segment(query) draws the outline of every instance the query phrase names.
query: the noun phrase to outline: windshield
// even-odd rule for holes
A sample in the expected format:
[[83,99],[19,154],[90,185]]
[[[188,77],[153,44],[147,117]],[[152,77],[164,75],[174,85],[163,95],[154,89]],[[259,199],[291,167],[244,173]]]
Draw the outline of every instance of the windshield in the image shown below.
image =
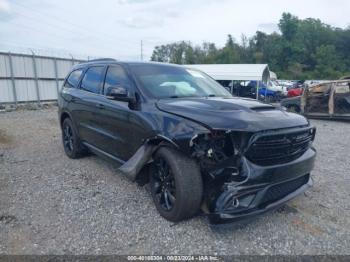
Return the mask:
[[136,64],[138,65],[130,65],[132,71],[142,86],[149,94],[155,98],[170,98],[193,97],[231,97],[232,95],[223,87],[214,80],[199,71],[185,68],[166,65]]

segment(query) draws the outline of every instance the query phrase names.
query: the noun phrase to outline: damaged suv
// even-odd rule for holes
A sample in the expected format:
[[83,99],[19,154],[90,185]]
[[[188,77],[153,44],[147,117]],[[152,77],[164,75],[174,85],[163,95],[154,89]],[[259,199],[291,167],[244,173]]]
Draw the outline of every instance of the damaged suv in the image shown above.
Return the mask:
[[63,147],[69,158],[79,158],[89,151],[121,164],[120,171],[131,180],[143,185],[149,183],[153,200],[158,211],[165,218],[171,221],[178,221],[192,217],[201,211],[208,216],[211,223],[221,223],[230,222],[256,215],[278,207],[307,189],[312,183],[310,173],[313,167],[316,153],[312,145],[315,135],[315,130],[303,116],[287,112],[280,108],[253,100],[234,97],[224,88],[207,75],[199,71],[181,66],[158,63],[121,62],[110,59],[101,59],[76,65],[68,75],[59,96],[59,118],[62,130]]

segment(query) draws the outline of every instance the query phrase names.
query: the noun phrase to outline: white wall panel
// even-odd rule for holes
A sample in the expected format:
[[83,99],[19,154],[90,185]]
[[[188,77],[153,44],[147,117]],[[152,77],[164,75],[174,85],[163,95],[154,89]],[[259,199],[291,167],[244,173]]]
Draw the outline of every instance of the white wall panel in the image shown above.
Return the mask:
[[54,60],[52,59],[36,58],[35,61],[36,61],[37,73],[38,78],[55,78],[55,71],[54,64]]
[[68,73],[71,69],[73,65],[72,66],[72,61],[66,60],[57,60],[58,73],[58,77],[61,78],[65,78]]
[[9,77],[10,75],[10,66],[9,59],[8,55],[4,55],[0,54],[0,77]]
[[3,103],[14,102],[14,100],[12,86],[11,80],[5,80],[1,79],[0,82],[0,103]]
[[46,81],[38,81],[39,85],[39,89],[40,97],[41,100],[56,100],[57,98],[57,93],[56,82],[54,81],[50,81],[44,80]]
[[17,98],[18,102],[33,101],[37,101],[37,96],[36,92],[35,81],[33,80],[15,80],[16,90],[17,94]]
[[34,75],[33,62],[31,57],[21,57],[12,55],[12,60],[14,75],[16,77],[34,77]]
[[[74,64],[77,64],[81,62],[62,58],[46,57],[35,56],[35,63],[38,81],[39,96],[41,100],[57,100],[57,87],[55,67],[55,58],[57,62],[57,75],[59,79],[65,78]],[[32,56],[24,54],[11,54],[15,87],[18,102],[34,101],[38,100],[35,82],[35,73]],[[0,103],[11,103],[15,102],[12,86],[11,78],[10,61],[7,53],[0,53],[0,78],[6,78],[4,79],[0,79]],[[59,89],[61,89],[63,84],[63,80],[59,80]],[[38,80],[41,78],[45,78],[48,80]],[[21,78],[30,78],[28,79],[19,79]]]

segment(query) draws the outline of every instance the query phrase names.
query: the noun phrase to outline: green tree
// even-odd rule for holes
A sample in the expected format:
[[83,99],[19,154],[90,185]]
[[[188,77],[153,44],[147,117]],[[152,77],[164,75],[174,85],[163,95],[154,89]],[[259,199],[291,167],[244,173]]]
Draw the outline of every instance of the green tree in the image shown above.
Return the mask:
[[214,43],[205,42],[200,45],[193,45],[189,42],[182,41],[166,45],[156,46],[152,55],[151,60],[156,61],[182,64],[231,63],[267,63],[272,71],[275,71],[280,77],[288,79],[309,79],[313,78],[324,79],[335,79],[342,75],[349,74],[350,70],[350,27],[344,29],[331,27],[320,20],[311,18],[301,19],[289,13],[283,13],[278,25],[281,33],[267,34],[263,32],[257,31],[255,35],[249,38],[242,35],[240,44],[236,42],[232,35],[228,35],[225,45],[221,48],[216,47]]
[[339,78],[342,74],[341,72],[345,72],[343,66],[344,64],[337,53],[335,46],[331,45],[322,45],[316,49],[316,54],[315,52],[314,58],[316,62],[316,65],[315,70],[313,74],[314,78],[321,79],[329,78],[331,79],[335,79]]
[[295,36],[297,32],[298,28],[299,19],[295,16],[289,13],[284,13],[283,12],[282,17],[279,22],[279,28],[281,31],[284,38],[288,41],[292,41]]

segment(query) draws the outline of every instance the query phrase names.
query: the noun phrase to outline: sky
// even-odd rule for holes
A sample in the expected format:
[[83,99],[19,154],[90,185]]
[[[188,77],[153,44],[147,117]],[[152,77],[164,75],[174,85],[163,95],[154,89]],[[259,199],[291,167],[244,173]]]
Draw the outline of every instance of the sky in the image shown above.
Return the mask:
[[277,24],[283,12],[289,12],[303,19],[308,17],[317,18],[331,26],[344,28],[350,25],[350,18],[348,12],[350,8],[350,1],[346,0],[203,0],[95,0],[88,1],[76,0],[44,1],[40,0],[0,0],[0,50],[19,52],[30,48],[37,52],[45,52],[56,56],[72,54],[74,56],[113,57],[122,60],[141,60],[141,39],[142,41],[144,60],[149,60],[154,46],[183,40],[190,41],[194,44],[200,44],[204,41],[213,42],[219,47],[223,46],[228,34],[232,34],[236,41],[240,41],[242,34],[251,37],[258,30],[268,33],[279,30]]

